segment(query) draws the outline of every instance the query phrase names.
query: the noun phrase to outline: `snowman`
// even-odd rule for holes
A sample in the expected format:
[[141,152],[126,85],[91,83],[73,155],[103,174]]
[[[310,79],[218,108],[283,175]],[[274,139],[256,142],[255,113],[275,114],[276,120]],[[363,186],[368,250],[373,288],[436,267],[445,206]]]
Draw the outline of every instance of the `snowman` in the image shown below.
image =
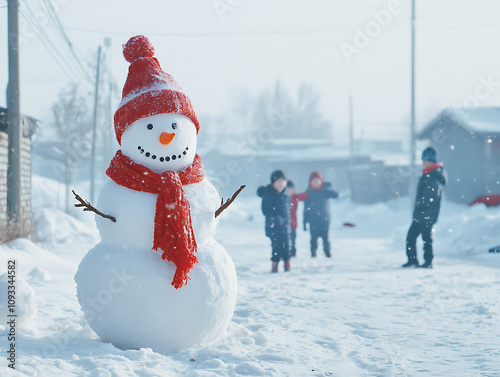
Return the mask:
[[172,76],[162,70],[154,54],[154,48],[145,36],[134,36],[124,45],[123,53],[130,66],[120,105],[114,116],[115,133],[121,148],[113,158],[106,173],[109,178],[99,193],[96,212],[108,217],[95,216],[102,241],[88,252],[81,262],[75,277],[78,299],[88,323],[101,339],[123,349],[151,348],[160,352],[176,351],[184,347],[211,342],[226,331],[233,313],[236,297],[236,276],[234,264],[224,249],[214,238],[217,221],[215,213],[220,204],[219,194],[204,175],[201,158],[196,152],[197,134],[200,126],[189,98]]

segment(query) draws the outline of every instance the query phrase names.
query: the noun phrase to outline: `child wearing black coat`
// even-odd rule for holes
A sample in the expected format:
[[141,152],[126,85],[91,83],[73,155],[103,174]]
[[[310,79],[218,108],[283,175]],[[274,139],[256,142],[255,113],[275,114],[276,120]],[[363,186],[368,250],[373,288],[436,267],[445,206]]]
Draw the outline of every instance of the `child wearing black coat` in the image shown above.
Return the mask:
[[285,190],[287,182],[284,173],[279,170],[272,173],[270,185],[261,187],[257,190],[257,195],[262,197],[262,211],[265,217],[265,228],[266,236],[271,239],[272,251],[272,268],[271,272],[278,272],[278,265],[280,260],[284,260],[284,265],[285,271],[290,271],[290,235],[291,231],[290,216],[290,198],[286,195]]
[[[441,162],[437,162],[436,150],[429,146],[422,154],[422,160],[424,167],[423,171],[418,183],[413,215],[413,220],[407,235],[406,246],[406,253],[409,260],[402,267],[411,267],[432,268],[433,252],[433,244],[432,235],[433,227],[438,219],[440,210],[442,195],[447,182],[447,174]],[[425,263],[420,265],[417,258],[416,241],[420,234],[424,242],[424,257]]]
[[306,191],[308,196],[304,203],[304,230],[307,230],[307,223],[309,223],[311,238],[311,256],[315,258],[318,246],[318,238],[322,238],[323,242],[323,247],[326,257],[331,257],[329,237],[330,213],[328,200],[338,198],[338,193],[331,189],[331,184],[324,181],[320,172],[313,172],[310,177],[308,190]]

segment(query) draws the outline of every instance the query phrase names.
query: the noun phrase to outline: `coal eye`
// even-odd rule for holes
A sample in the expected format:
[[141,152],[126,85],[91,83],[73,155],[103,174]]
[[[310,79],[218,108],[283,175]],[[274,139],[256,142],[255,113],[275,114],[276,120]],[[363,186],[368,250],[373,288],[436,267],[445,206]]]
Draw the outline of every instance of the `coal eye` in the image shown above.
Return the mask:
[[173,130],[177,129],[178,125],[177,127],[177,123],[172,123],[172,125],[171,125]]
[[147,127],[148,130],[152,130],[153,129],[153,125],[152,124],[148,124]]

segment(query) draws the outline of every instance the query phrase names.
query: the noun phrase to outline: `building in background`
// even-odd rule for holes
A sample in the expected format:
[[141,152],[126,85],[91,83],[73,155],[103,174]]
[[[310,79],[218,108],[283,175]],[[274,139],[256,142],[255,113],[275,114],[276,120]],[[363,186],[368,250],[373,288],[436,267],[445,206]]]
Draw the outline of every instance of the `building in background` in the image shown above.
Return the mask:
[[439,160],[444,163],[449,175],[449,183],[446,189],[446,197],[458,203],[470,203],[479,197],[500,194],[500,107],[486,107],[485,108],[455,109],[445,109],[428,124],[418,135],[419,139],[428,141],[437,151]]
[[[222,149],[213,149],[200,152],[205,165],[210,168],[207,172],[223,196],[229,195],[242,184],[247,185],[245,195],[254,195],[257,188],[262,185],[269,183],[271,173],[275,170],[283,170],[288,178],[294,180],[296,187],[298,191],[307,190],[310,173],[315,170],[322,172],[326,181],[330,181],[337,190],[348,190],[348,171],[350,164],[349,154],[347,148],[344,150],[334,147],[330,140],[310,139],[272,139],[263,144],[254,146],[247,145],[240,147],[236,145],[227,145]],[[365,157],[360,157],[358,162],[365,163],[370,159]]]
[[[22,122],[23,132],[21,162],[21,217],[22,221],[21,232],[21,236],[26,236],[30,233],[32,224],[31,197],[31,179],[32,169],[31,146],[31,138],[35,131],[37,126],[37,120],[27,116],[22,116]],[[7,178],[8,156],[8,134],[7,109],[0,107],[0,241],[8,240],[7,215]]]
[[380,140],[372,139],[360,139],[355,142],[354,147],[356,155],[365,156],[369,160],[364,163],[356,162],[351,165],[349,171],[350,194],[352,202],[362,204],[372,204],[380,202],[385,202],[409,195],[409,184],[410,170],[408,166],[408,154],[403,147],[403,143],[399,140],[390,140],[385,138]]
[[334,146],[330,140],[312,139],[286,139],[282,138],[269,140],[264,144],[252,147],[248,145],[241,147],[229,144],[220,149],[200,150],[205,166],[210,167],[206,172],[217,187],[222,196],[227,197],[242,184],[247,185],[245,195],[254,195],[257,187],[268,183],[271,172],[278,169],[283,170],[288,178],[294,180],[296,188],[299,192],[307,189],[311,172],[316,170],[323,174],[325,181],[331,182],[334,189],[349,195],[353,202],[363,204],[382,202],[408,195],[409,180],[408,161],[401,142],[367,141],[357,147],[356,155],[351,159],[348,146],[340,147]]

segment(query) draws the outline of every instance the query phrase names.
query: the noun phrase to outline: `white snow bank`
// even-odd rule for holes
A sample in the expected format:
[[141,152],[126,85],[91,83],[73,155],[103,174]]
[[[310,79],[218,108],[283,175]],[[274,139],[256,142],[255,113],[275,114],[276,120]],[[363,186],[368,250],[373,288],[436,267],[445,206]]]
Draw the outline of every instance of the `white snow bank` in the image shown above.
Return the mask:
[[488,253],[489,248],[500,245],[500,207],[488,207],[484,204],[480,204],[470,207],[462,206],[450,203],[446,203],[443,209],[443,213],[435,229],[434,237],[436,241],[436,246],[438,254],[444,256],[484,264],[493,267],[500,268],[500,254],[496,253]]
[[64,202],[64,195],[65,185],[61,183],[51,179],[35,175],[32,175],[32,207],[35,212],[39,208],[55,208],[62,207]]
[[[70,190],[73,190],[86,200],[90,200],[89,194],[90,190],[90,186],[88,182],[83,182],[79,181],[72,184],[67,192],[66,185],[52,179],[36,175],[32,175],[32,209],[36,215],[40,209],[47,208],[64,213],[66,206],[66,194],[68,194],[69,214],[85,223],[93,223],[93,213],[85,212],[80,208],[73,207],[77,202]],[[100,183],[96,183],[96,192],[100,187]]]
[[[8,315],[16,315],[15,320],[16,326],[29,326],[36,312],[36,308],[35,295],[33,290],[25,280],[17,276],[14,279],[14,290],[9,292],[11,285],[9,282],[9,275],[6,273],[0,275],[0,318],[8,320],[14,317],[8,317]],[[9,308],[9,303],[13,305]],[[8,301],[13,298],[10,302]]]
[[32,281],[43,282],[47,282],[52,280],[52,279],[49,273],[45,270],[36,267],[32,269],[28,275],[29,277]]
[[85,213],[89,221],[85,223],[55,208],[40,208],[34,211],[34,218],[35,228],[33,236],[37,241],[47,242],[66,243],[69,241],[73,242],[75,237],[79,240],[83,238],[97,242],[99,238],[97,230],[92,227],[94,213]]
[[[73,206],[76,202],[71,193],[71,210],[69,215],[63,211],[65,207],[64,203],[66,186],[61,183],[51,179],[33,175],[32,204],[34,227],[32,238],[38,242],[47,243],[58,243],[62,244],[75,241],[97,243],[99,239],[98,231],[95,227],[94,214],[89,212],[85,212],[81,209]],[[82,189],[81,194],[86,193],[87,190]],[[85,184],[80,184],[80,186],[88,186]],[[82,187],[76,188],[77,192]]]

